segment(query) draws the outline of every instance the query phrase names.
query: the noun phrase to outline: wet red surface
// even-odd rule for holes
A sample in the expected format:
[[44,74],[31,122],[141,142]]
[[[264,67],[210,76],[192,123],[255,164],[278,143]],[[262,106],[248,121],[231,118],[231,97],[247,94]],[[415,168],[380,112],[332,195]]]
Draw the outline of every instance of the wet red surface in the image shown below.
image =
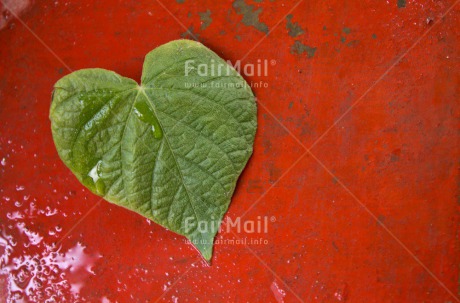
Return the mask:
[[[458,162],[460,150],[458,133],[459,103],[459,6],[452,1],[257,1],[140,1],[136,3],[105,1],[90,2],[7,0],[12,15],[3,4],[0,37],[0,206],[0,302],[41,302],[58,295],[56,302],[182,302],[189,301],[210,302],[459,302],[459,249]],[[268,233],[220,232],[211,268],[199,259],[197,252],[180,237],[131,212],[102,201],[85,189],[59,159],[52,142],[48,112],[53,84],[70,70],[99,66],[139,80],[144,55],[156,46],[181,37],[186,26],[203,43],[231,62],[243,58],[248,63],[269,59],[268,76],[248,76],[247,81],[267,84],[253,89],[259,101],[259,124],[254,154],[240,181],[226,217],[245,221],[268,217]],[[226,242],[246,238],[247,245]]]

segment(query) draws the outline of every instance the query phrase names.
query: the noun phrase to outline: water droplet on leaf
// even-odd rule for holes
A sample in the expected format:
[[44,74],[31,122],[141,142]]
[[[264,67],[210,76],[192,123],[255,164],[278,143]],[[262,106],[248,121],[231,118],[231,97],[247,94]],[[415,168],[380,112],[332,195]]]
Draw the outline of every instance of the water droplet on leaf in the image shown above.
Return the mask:
[[157,118],[152,110],[148,104],[144,101],[137,101],[134,106],[134,111],[138,119],[143,122],[151,125],[152,127],[153,134],[154,138],[159,139],[161,139],[163,134],[159,123]]
[[99,160],[96,165],[92,168],[88,174],[88,176],[92,178],[93,182],[96,183],[100,178],[100,167],[102,162],[103,161]]

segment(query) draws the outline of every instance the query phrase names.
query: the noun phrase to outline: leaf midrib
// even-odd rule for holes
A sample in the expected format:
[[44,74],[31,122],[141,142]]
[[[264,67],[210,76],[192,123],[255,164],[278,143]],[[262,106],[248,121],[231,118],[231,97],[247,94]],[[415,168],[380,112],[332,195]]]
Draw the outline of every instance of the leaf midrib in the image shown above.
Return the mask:
[[[178,164],[176,156],[167,137],[167,134],[160,120],[155,107],[153,103],[149,97],[145,92],[144,87],[143,87],[139,89],[139,92],[143,91],[142,92],[146,98],[152,109],[157,119],[160,126],[163,131],[163,137],[165,141],[168,145],[175,163],[175,165],[179,173],[181,179],[181,183],[182,183],[186,191],[190,206],[191,206],[197,220],[199,221],[200,219],[196,210],[192,202],[191,195],[187,186],[184,180],[184,178],[179,165]],[[201,236],[200,232],[198,234]]]

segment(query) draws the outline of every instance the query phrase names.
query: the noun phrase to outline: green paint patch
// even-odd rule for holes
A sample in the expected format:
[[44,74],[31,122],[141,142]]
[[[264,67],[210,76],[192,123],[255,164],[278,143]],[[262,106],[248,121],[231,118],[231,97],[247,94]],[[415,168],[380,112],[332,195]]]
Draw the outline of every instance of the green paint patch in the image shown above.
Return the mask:
[[377,35],[376,34],[372,34],[372,39],[377,39]]
[[261,8],[257,9],[252,5],[246,4],[244,0],[235,0],[233,3],[233,7],[238,14],[243,16],[242,23],[247,26],[251,26],[262,32],[266,34],[269,32],[268,26],[266,24],[259,21],[259,15],[263,12]]
[[342,29],[343,33],[347,34],[347,35],[351,33],[351,29],[349,27],[345,27]]
[[398,8],[405,8],[406,6],[406,0],[397,0],[397,4]]
[[199,34],[197,34],[194,30],[194,28],[192,24],[184,33],[181,34],[182,39],[183,38],[197,40],[198,40]]
[[211,12],[208,8],[205,12],[200,12],[198,13],[201,21],[201,25],[200,29],[203,30],[204,30],[212,23]]
[[176,0],[177,3],[181,4],[185,2],[185,0]]
[[292,20],[293,16],[294,15],[290,14],[286,17],[287,22],[286,27],[288,30],[288,34],[292,37],[296,37],[301,35],[305,33],[304,31],[297,22],[293,23]]
[[292,109],[294,102],[291,101],[288,106],[289,109]]
[[301,55],[305,53],[306,53],[307,57],[310,58],[314,57],[315,54],[317,50],[317,47],[311,47],[302,43],[301,42],[297,40],[291,47],[290,52],[293,54]]
[[348,48],[349,47],[353,47],[359,44],[360,41],[358,40],[353,40],[351,41],[346,44]]

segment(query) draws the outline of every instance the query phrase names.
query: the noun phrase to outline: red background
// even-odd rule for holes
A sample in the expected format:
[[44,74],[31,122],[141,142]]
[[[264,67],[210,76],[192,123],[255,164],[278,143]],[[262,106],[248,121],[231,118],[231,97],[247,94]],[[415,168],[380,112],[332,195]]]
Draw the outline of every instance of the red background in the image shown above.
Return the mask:
[[[61,254],[82,246],[90,269],[57,269],[67,283],[81,283],[78,300],[92,302],[185,302],[282,302],[459,302],[458,182],[459,138],[459,5],[451,1],[407,1],[404,8],[395,1],[259,1],[245,0],[255,9],[260,8],[259,21],[268,25],[269,35],[244,23],[230,1],[107,1],[8,1],[2,8],[0,39],[0,189],[0,255],[12,247],[8,260],[2,260],[0,301],[8,298],[8,283],[22,275],[33,281],[29,268],[16,269],[12,259],[46,253],[53,242]],[[198,258],[198,253],[180,237],[129,211],[102,201],[83,187],[59,159],[52,140],[48,115],[53,84],[70,70],[92,67],[106,68],[139,81],[144,55],[157,46],[180,37],[191,26],[200,41],[227,60],[254,63],[259,59],[276,60],[269,67],[268,76],[245,77],[248,81],[268,83],[268,88],[254,88],[258,101],[258,127],[254,154],[240,179],[227,216],[233,219],[243,215],[245,220],[253,220],[260,216],[276,217],[267,234],[237,234],[241,238],[268,240],[264,245],[216,245],[211,267]],[[289,12],[305,33],[297,37],[289,36],[286,17]],[[296,40],[317,49],[313,57],[290,51]],[[59,302],[76,302],[68,286],[62,286]],[[199,13],[210,9],[212,23],[203,30]],[[30,231],[41,235],[40,243],[31,244]],[[235,239],[234,233],[220,233],[218,240]],[[42,298],[49,298],[55,290],[44,292]],[[25,294],[25,301],[39,300]]]

